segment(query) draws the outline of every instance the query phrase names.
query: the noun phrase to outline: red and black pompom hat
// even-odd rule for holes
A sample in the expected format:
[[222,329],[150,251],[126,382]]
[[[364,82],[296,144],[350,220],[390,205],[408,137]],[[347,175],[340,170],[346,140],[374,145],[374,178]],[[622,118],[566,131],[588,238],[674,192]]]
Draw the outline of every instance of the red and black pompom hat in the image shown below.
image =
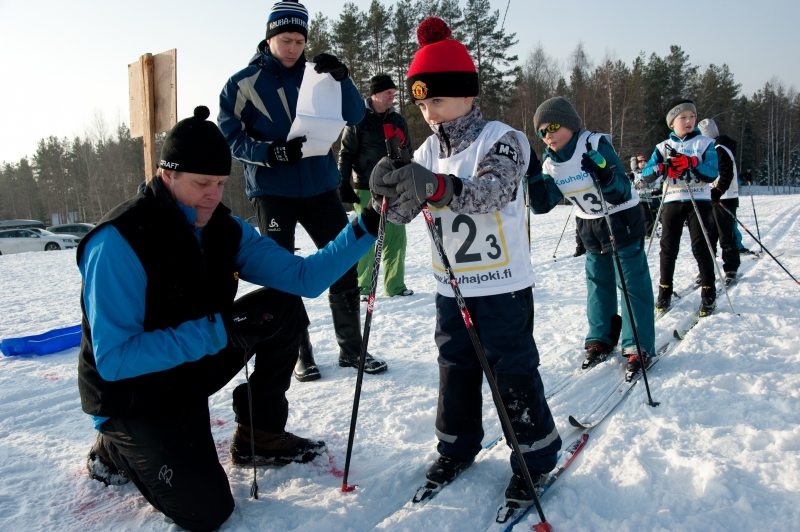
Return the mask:
[[479,92],[478,76],[475,65],[466,48],[462,43],[450,38],[451,30],[443,20],[437,17],[429,17],[421,23],[417,30],[417,37],[421,48],[416,53],[409,68],[406,81],[409,92],[416,101],[434,97],[460,97],[477,96]]

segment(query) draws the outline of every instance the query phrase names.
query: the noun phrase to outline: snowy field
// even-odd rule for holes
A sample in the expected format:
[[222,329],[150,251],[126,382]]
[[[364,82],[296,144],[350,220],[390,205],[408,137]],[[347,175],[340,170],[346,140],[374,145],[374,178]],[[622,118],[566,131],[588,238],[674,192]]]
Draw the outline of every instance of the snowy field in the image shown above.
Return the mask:
[[[649,408],[641,381],[606,421],[591,432],[587,447],[543,501],[544,511],[556,531],[712,531],[799,530],[800,503],[800,287],[768,257],[759,261],[743,257],[741,280],[729,293],[738,316],[732,313],[723,295],[713,316],[702,320],[681,344],[648,373],[657,408]],[[510,473],[505,444],[480,454],[476,463],[426,507],[399,511],[423,479],[425,469],[436,458],[434,430],[438,384],[434,330],[433,282],[427,233],[420,216],[408,229],[407,283],[415,296],[377,299],[369,350],[390,364],[387,374],[365,377],[349,482],[359,486],[352,494],[340,492],[356,373],[339,367],[326,295],[306,302],[312,323],[310,331],[322,380],[291,385],[289,431],[327,441],[329,453],[309,464],[258,470],[259,500],[248,499],[252,470],[231,466],[227,452],[234,426],[230,395],[244,373],[210,399],[212,429],[221,461],[230,478],[237,509],[221,530],[307,531],[436,530],[466,532],[483,530],[492,522]],[[0,357],[0,531],[178,530],[145,502],[132,484],[108,488],[86,476],[85,457],[95,437],[89,417],[81,412],[77,386],[77,348],[49,356]],[[585,319],[584,258],[574,258],[574,223],[570,221],[555,262],[551,257],[570,207],[558,207],[550,214],[532,218],[532,258],[537,276],[535,330],[546,390],[581,364]],[[0,256],[0,337],[27,335],[79,323],[80,277],[71,251]],[[797,196],[757,196],[758,220],[765,243],[795,277],[800,276],[800,204]],[[591,404],[623,371],[620,356],[595,369],[596,374],[558,394],[549,402],[563,439],[575,434],[566,419]],[[673,328],[700,304],[698,291],[657,323],[657,341],[671,335]],[[697,272],[685,232],[675,280],[676,291],[692,282]],[[484,384],[484,425],[487,442],[502,432],[487,388]],[[738,214],[755,231],[749,200],[744,197]],[[649,255],[654,287],[658,279],[658,243]],[[534,510],[514,530],[529,530],[538,520]],[[310,253],[314,246],[300,230],[301,253]],[[745,234],[745,246],[759,247]]]

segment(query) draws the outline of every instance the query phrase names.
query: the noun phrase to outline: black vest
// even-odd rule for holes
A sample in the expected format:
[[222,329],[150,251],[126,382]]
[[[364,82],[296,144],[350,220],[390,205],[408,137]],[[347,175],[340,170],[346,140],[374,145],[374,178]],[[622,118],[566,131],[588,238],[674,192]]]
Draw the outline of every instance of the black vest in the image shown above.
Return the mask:
[[[220,204],[201,234],[202,243],[198,242],[183,213],[157,176],[135,197],[111,210],[93,230],[82,239],[76,254],[79,263],[86,244],[98,229],[108,224],[116,228],[132,248],[140,261],[147,276],[144,328],[145,332],[176,327],[182,323],[231,310],[238,286],[238,277],[235,261],[242,235],[241,228],[231,216],[228,208]],[[207,396],[205,385],[211,375],[210,355],[193,362],[188,362],[168,370],[117,381],[105,381],[96,369],[91,332],[83,302],[83,292],[81,298],[83,332],[78,369],[82,409],[90,415],[120,417],[169,412],[171,407],[195,398]]]

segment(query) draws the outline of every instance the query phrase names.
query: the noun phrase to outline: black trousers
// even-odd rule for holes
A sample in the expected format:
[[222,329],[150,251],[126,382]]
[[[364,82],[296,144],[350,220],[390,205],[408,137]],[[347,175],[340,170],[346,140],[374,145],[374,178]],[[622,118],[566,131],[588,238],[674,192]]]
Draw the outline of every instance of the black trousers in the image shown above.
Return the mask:
[[[688,219],[693,254],[698,264],[699,272],[703,286],[715,286],[715,267],[698,218],[691,201],[665,203],[662,209],[662,230],[660,258],[660,284],[672,286],[676,260],[679,252],[681,235],[684,223]],[[711,208],[710,201],[695,201],[704,226],[708,229],[711,216]]]
[[[740,265],[740,258],[735,231],[735,221],[733,217],[717,205],[712,205],[712,216],[710,217],[708,230],[711,243],[715,253],[717,249],[717,240],[722,250],[723,268],[724,272],[736,272]],[[720,204],[724,205],[729,211],[735,215],[738,205],[738,198],[730,199],[721,200]]]
[[[297,342],[309,323],[301,297],[270,289],[259,289],[238,299],[234,305],[234,309],[261,308],[274,317],[264,329],[269,338],[257,344],[249,352],[229,346],[211,357],[214,365],[208,381],[199,384],[198,394],[178,404],[164,405],[163,412],[152,416],[132,418],[110,418],[100,427],[114,463],[128,475],[148,502],[183,528],[200,531],[215,530],[230,516],[234,506],[227,477],[218,459],[216,446],[211,431],[207,397],[219,390],[240,372],[247,358],[255,357],[255,368],[250,377],[253,399],[253,426],[271,432],[283,432],[288,414],[288,403],[284,394],[288,390],[298,353]],[[234,388],[233,405],[237,423],[250,423],[246,383]]]
[[[318,249],[323,247],[335,238],[348,223],[348,219],[336,189],[319,195],[305,198],[295,198],[267,195],[255,197],[253,200],[261,234],[270,237],[287,250],[294,252],[295,246],[295,224],[300,223],[309,235]],[[330,287],[329,294],[335,294],[358,288],[357,266],[354,264],[345,274]]]

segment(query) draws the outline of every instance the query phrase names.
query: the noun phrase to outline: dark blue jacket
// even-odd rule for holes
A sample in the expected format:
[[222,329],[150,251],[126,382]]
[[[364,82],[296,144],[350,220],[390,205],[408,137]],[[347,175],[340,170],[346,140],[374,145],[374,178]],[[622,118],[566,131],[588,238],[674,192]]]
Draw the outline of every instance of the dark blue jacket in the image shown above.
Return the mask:
[[[295,116],[298,97],[306,63],[305,55],[301,57],[293,67],[287,69],[272,55],[263,41],[259,46],[259,51],[251,60],[249,66],[233,75],[221,91],[218,124],[230,146],[233,157],[244,163],[247,196],[251,199],[265,194],[298,198],[314,196],[338,188],[339,172],[331,150],[327,155],[303,158],[299,163],[269,167],[267,161],[267,149],[272,141],[286,139]],[[361,122],[365,112],[363,101],[349,76],[341,82],[342,96],[342,116],[349,126]]]

